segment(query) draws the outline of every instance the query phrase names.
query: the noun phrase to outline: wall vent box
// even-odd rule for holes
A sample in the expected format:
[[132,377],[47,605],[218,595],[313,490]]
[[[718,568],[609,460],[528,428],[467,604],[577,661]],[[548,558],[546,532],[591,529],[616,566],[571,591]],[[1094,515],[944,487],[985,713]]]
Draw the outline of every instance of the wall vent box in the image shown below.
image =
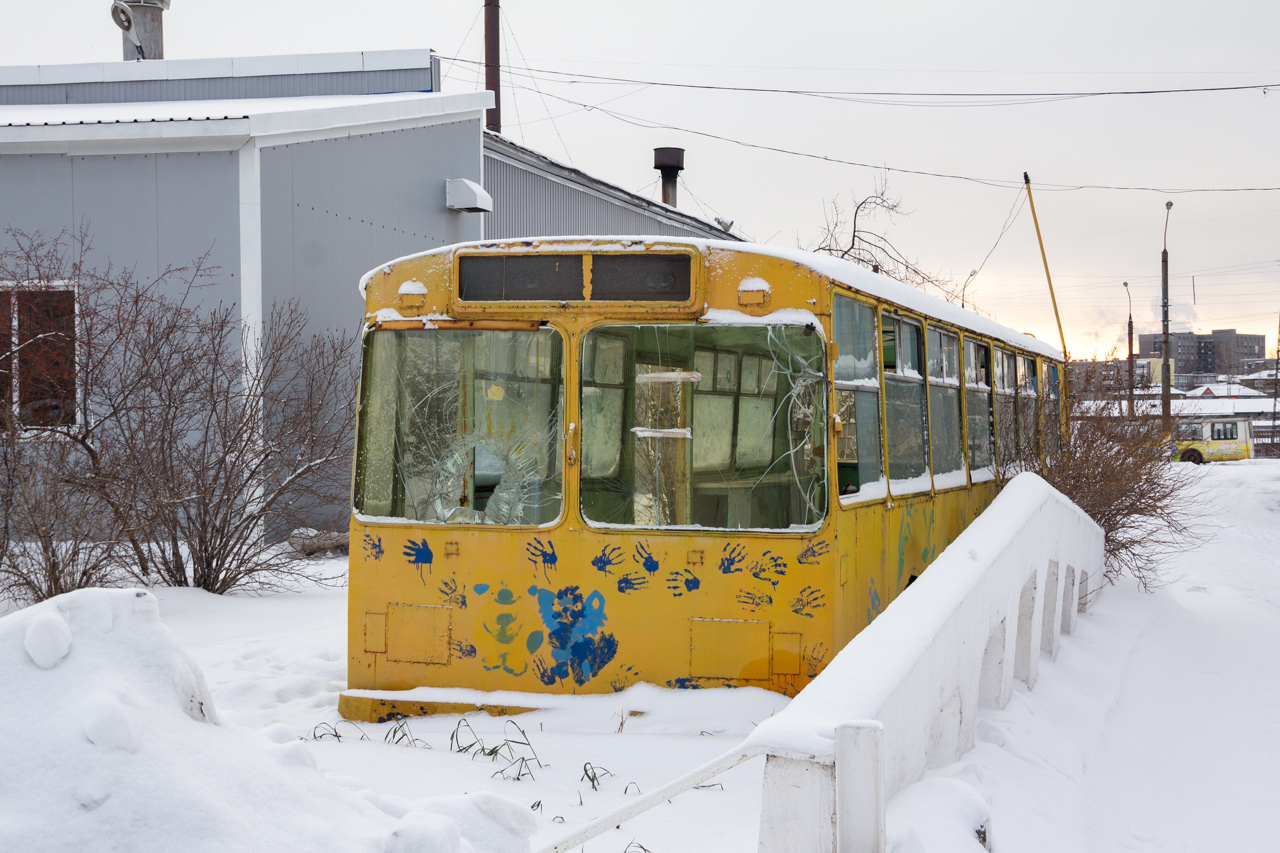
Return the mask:
[[446,206],[452,210],[475,213],[480,212],[492,212],[494,208],[492,197],[478,183],[465,179],[447,179],[446,184]]
[[690,676],[695,677],[764,680],[770,677],[770,623],[766,621],[698,619],[690,619],[691,631],[691,647]]
[[432,664],[448,664],[450,657],[451,619],[452,607],[444,606],[394,604],[389,606],[387,617],[387,660],[397,662]]

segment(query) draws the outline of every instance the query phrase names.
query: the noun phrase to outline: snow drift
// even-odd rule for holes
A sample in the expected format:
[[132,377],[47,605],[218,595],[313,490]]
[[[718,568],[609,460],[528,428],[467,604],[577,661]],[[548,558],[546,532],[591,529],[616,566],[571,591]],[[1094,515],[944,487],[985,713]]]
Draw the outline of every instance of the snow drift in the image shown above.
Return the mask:
[[491,793],[412,802],[371,792],[320,773],[306,744],[278,726],[262,734],[220,723],[203,676],[160,620],[157,598],[143,590],[89,590],[73,592],[0,618],[0,767],[0,850],[344,850],[431,853],[515,853],[528,850],[534,822],[526,808]]

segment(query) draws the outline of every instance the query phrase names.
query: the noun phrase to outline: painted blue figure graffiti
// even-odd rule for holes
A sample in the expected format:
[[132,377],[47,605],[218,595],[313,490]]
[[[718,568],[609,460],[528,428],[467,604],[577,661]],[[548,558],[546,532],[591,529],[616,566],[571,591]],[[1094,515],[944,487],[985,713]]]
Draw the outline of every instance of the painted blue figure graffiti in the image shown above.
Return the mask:
[[792,612],[809,618],[813,618],[812,610],[819,609],[826,606],[825,593],[811,586],[805,586],[791,604]]
[[868,616],[867,620],[869,624],[881,613],[881,599],[875,585],[875,579],[873,576],[870,581],[869,594],[870,607],[868,610]]
[[675,678],[666,682],[667,687],[674,689],[702,689],[704,686],[693,678]]
[[736,597],[738,602],[745,609],[754,612],[765,607],[771,606],[773,602],[772,596],[767,593],[754,590],[741,589]]
[[526,545],[526,550],[529,555],[529,561],[535,565],[535,574],[540,567],[545,578],[549,584],[549,571],[556,569],[557,557],[554,544],[549,540],[545,544],[539,539],[535,538],[532,543]]
[[612,574],[611,569],[615,566],[620,565],[623,561],[622,550],[615,546],[609,546],[607,545],[602,548],[602,552],[591,560],[592,565],[599,571],[606,574]]
[[787,564],[781,556],[773,554],[769,551],[765,551],[760,560],[753,563],[750,570],[752,575],[758,580],[770,583],[775,589],[786,574]]
[[425,538],[420,542],[410,539],[403,552],[404,554],[418,570],[421,582],[425,585],[425,579],[422,573],[424,565],[430,573],[433,559],[433,554]]
[[649,582],[647,577],[637,572],[630,572],[618,578],[617,584],[617,588],[619,592],[624,594],[644,588]]
[[477,650],[475,646],[469,643],[465,643],[461,640],[452,640],[451,647],[453,654],[461,658],[469,659],[477,657]]
[[797,560],[798,564],[805,565],[815,565],[820,563],[820,558],[829,552],[829,544],[824,540],[819,540],[814,542],[810,542],[806,548],[798,555]]
[[368,558],[378,562],[383,555],[384,551],[380,537],[374,537],[373,535],[366,533],[363,538],[363,548]]
[[724,546],[722,556],[719,563],[719,570],[724,574],[736,573],[742,571],[741,564],[746,560],[746,552],[742,545],[729,543]]
[[647,546],[647,543],[638,543],[633,556],[633,561],[639,564],[651,575],[655,574],[660,570],[659,561],[652,555]]
[[486,663],[482,663],[483,668],[487,671],[492,671],[500,669],[504,672],[517,677],[522,676],[528,669],[528,664],[526,663],[518,670],[508,664],[508,660],[509,652],[503,651],[498,657],[498,663],[491,665]]
[[604,596],[596,590],[584,597],[578,586],[569,586],[556,591],[532,587],[528,592],[536,597],[540,615],[547,630],[547,639],[552,663],[546,664],[542,658],[534,659],[539,679],[549,687],[558,681],[570,678],[581,687],[601,672],[617,656],[618,644],[614,635],[604,632],[602,626],[606,620]]
[[467,605],[467,598],[464,592],[460,592],[457,584],[454,579],[450,578],[444,580],[439,587],[439,592],[447,604],[462,609],[466,609]]
[[691,569],[687,568],[681,571],[673,571],[668,574],[668,587],[672,592],[674,597],[680,597],[686,592],[692,593],[700,587],[700,580]]

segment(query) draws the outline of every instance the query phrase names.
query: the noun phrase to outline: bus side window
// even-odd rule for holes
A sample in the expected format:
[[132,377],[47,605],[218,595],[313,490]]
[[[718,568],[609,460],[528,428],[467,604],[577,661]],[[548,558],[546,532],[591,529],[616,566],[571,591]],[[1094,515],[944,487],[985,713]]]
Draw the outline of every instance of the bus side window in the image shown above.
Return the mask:
[[873,307],[836,295],[833,299],[833,325],[838,354],[834,375],[836,412],[842,424],[842,435],[836,439],[838,494],[857,494],[864,485],[882,480],[880,421],[880,396],[876,317]]
[[[887,448],[887,465],[890,482],[906,482],[906,489],[914,491],[929,489],[928,428],[925,379],[921,372],[923,343],[918,322],[885,313],[882,319],[884,329]],[[897,368],[891,371],[888,366],[891,355]]]
[[969,461],[971,472],[989,469],[994,463],[993,450],[994,419],[989,361],[990,352],[988,347],[974,340],[966,339],[964,347],[964,369],[969,448]]

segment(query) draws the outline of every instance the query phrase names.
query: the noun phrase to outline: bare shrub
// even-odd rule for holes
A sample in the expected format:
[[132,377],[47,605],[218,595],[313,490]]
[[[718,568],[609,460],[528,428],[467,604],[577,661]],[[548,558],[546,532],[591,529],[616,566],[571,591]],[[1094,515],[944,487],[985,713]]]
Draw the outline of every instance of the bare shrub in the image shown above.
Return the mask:
[[3,517],[3,534],[0,538],[0,591],[19,603],[35,602],[77,589],[110,584],[120,577],[120,544],[115,535],[110,512],[92,492],[77,488],[72,483],[78,455],[73,444],[56,435],[23,436],[18,430],[6,429],[0,459],[6,489],[0,507]]
[[355,362],[352,337],[308,334],[307,315],[293,303],[272,310],[261,338],[244,328],[230,309],[221,308],[197,316],[179,373],[182,381],[164,389],[170,416],[165,419],[139,418],[127,437],[137,458],[166,474],[151,481],[148,491],[150,542],[144,568],[169,585],[193,585],[217,594],[239,587],[272,588],[312,573],[309,564],[299,563],[290,549],[273,544],[295,527],[311,523],[328,510],[330,526],[346,515],[331,508],[346,494],[354,419]]
[[[0,253],[0,278],[11,290],[64,292],[74,285],[74,322],[30,344],[47,348],[60,339],[75,360],[72,371],[46,351],[36,358],[18,348],[0,358],[0,379],[16,403],[4,408],[6,482],[0,503],[4,515],[5,555],[24,553],[23,576],[59,576],[57,583],[7,585],[3,591],[29,599],[63,591],[59,584],[97,585],[123,575],[144,583],[199,587],[218,594],[237,588],[272,588],[312,572],[279,542],[293,525],[338,526],[345,518],[348,465],[354,423],[355,339],[335,333],[310,334],[307,315],[295,304],[275,307],[258,332],[242,323],[234,306],[200,304],[201,288],[217,274],[200,259],[185,267],[169,267],[152,281],[138,281],[130,270],[96,269],[85,263],[90,244],[85,232],[51,238],[9,230],[10,246]],[[67,553],[80,554],[74,566],[55,556],[66,551],[44,545],[41,572],[33,570],[32,531],[49,531],[44,541],[96,543]],[[13,483],[38,472],[54,477],[28,496]],[[13,391],[14,360],[24,388],[46,389],[43,398]],[[42,437],[47,447],[33,458],[34,436]],[[62,518],[73,511],[83,516],[76,524]]]
[[[1128,572],[1147,590],[1159,583],[1159,567],[1170,555],[1185,550],[1197,533],[1187,489],[1193,479],[1189,465],[1172,464],[1160,416],[1148,406],[1129,416],[1122,393],[1106,391],[1098,373],[1106,362],[1091,362],[1072,375],[1072,392],[1067,408],[1068,427],[1059,453],[1025,456],[1016,460],[1001,459],[998,473],[1002,481],[1023,470],[1033,470],[1084,510],[1103,529],[1107,578],[1113,582]],[[1042,430],[1045,435],[1058,426],[1042,414]],[[1052,445],[1042,437],[1040,448]]]

